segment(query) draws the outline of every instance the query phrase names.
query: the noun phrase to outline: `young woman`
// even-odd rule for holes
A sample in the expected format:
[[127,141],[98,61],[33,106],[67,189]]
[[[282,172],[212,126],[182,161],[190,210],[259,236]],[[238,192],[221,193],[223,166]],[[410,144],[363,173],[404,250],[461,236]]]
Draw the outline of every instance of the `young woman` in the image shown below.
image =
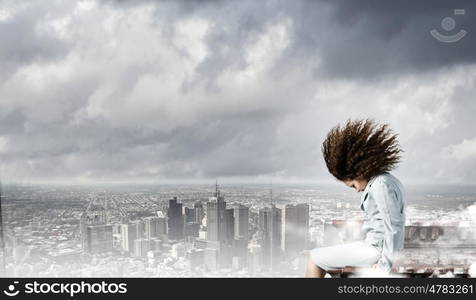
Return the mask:
[[350,120],[343,126],[338,125],[329,132],[322,146],[323,155],[329,172],[336,178],[348,186],[362,193],[360,207],[364,212],[363,230],[366,239],[346,244],[316,248],[310,251],[307,266],[306,277],[324,277],[327,271],[341,269],[345,267],[371,267],[379,269],[387,273],[391,270],[396,253],[403,248],[405,229],[405,209],[404,190],[400,181],[389,173],[401,160],[401,150],[397,140],[397,136],[389,129],[387,124],[378,125],[373,120]]

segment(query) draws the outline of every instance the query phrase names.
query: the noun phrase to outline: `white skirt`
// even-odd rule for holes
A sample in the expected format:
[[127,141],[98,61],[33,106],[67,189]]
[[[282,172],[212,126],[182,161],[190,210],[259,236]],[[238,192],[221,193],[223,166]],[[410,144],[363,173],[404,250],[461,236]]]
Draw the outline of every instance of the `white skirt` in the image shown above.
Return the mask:
[[332,246],[315,248],[309,252],[313,263],[326,271],[331,270],[337,270],[346,267],[370,267],[375,264],[379,260],[381,253],[378,248],[362,240],[354,242]]

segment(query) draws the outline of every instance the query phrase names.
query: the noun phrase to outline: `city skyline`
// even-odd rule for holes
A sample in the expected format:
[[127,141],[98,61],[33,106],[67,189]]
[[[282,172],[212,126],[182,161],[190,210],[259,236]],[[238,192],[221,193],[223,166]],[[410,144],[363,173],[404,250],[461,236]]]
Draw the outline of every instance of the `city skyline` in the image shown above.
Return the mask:
[[[362,216],[355,193],[345,189],[318,189],[302,186],[275,186],[271,192],[270,186],[230,186],[218,187],[218,183],[204,187],[193,185],[123,187],[106,192],[85,187],[7,186],[3,203],[6,234],[6,258],[8,274],[62,274],[66,276],[91,276],[93,272],[104,276],[201,277],[301,277],[304,270],[306,251],[314,247],[347,242],[361,238],[360,224]],[[450,190],[436,194],[427,193],[430,190],[410,190],[407,211],[406,242],[403,259],[398,260],[396,272],[402,276],[466,276],[476,256],[476,235],[471,224],[476,224],[476,198],[473,191]],[[168,224],[177,227],[170,232]],[[43,269],[45,263],[54,269]],[[177,232],[182,232],[182,238],[177,238]],[[207,216],[214,216],[211,223]]]

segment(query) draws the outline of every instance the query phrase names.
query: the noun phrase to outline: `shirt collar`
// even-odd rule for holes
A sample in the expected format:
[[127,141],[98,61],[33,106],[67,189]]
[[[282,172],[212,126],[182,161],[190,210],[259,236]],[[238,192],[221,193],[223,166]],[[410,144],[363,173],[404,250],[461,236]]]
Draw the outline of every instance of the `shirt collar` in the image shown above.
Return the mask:
[[366,186],[366,187],[362,193],[361,198],[360,205],[362,205],[362,204],[366,198],[367,195],[372,184],[375,180],[377,176],[374,176],[370,178]]

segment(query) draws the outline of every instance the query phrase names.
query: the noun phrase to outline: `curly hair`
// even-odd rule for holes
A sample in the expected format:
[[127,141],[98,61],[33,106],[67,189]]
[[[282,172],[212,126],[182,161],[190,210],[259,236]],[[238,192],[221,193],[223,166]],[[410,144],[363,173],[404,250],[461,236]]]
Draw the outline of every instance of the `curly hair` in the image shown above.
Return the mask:
[[322,152],[328,169],[331,174],[339,180],[368,179],[374,176],[394,169],[401,159],[400,153],[403,152],[397,140],[397,135],[388,126],[388,124],[378,125],[372,119],[358,120],[349,120],[342,126],[338,125],[331,129],[322,145]]

